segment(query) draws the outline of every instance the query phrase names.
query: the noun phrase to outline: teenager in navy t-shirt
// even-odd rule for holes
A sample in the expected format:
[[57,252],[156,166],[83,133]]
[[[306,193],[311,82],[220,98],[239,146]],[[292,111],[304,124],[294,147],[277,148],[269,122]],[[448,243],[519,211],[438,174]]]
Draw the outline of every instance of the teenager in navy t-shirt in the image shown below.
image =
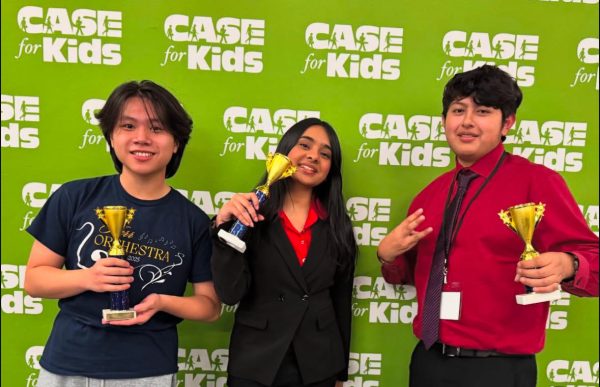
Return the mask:
[[[175,97],[161,86],[149,81],[125,83],[114,90],[97,116],[108,144],[118,175],[98,177],[66,183],[50,197],[28,230],[35,237],[27,268],[25,289],[32,296],[59,299],[59,312],[40,361],[42,367],[37,386],[84,385],[92,379],[106,380],[107,384],[135,386],[176,385],[178,343],[176,325],[183,319],[213,321],[219,317],[220,303],[213,287],[210,262],[212,248],[209,232],[209,220],[205,213],[166,183],[166,179],[174,175],[178,168],[191,131],[192,121]],[[107,256],[113,241],[110,232],[94,211],[110,204],[136,209],[132,220],[122,229],[121,240],[125,253],[125,259]],[[110,322],[102,321],[102,310],[110,307],[110,292],[128,290],[130,303],[137,312],[136,319]],[[193,296],[183,296],[187,282],[193,283]]]

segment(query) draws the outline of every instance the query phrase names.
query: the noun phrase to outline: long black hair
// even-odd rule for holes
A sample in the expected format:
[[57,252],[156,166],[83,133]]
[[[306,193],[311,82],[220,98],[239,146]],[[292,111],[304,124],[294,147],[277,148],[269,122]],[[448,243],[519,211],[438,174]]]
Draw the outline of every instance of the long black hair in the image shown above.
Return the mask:
[[110,153],[116,170],[121,174],[123,165],[117,157],[111,142],[111,136],[120,118],[125,104],[130,98],[139,97],[146,103],[150,103],[154,109],[160,121],[173,136],[178,147],[177,152],[173,154],[166,168],[166,178],[173,176],[176,172],[181,162],[184,150],[189,140],[192,128],[193,121],[173,94],[161,86],[149,80],[144,80],[140,82],[134,81],[121,84],[110,95],[104,106],[95,116],[99,121],[99,125],[110,148]]
[[[336,132],[330,124],[317,118],[308,118],[300,121],[290,127],[282,137],[276,149],[277,153],[287,155],[298,142],[303,133],[310,127],[315,125],[323,127],[329,138],[331,149],[331,166],[326,180],[313,189],[313,194],[321,203],[328,213],[328,227],[333,240],[334,249],[339,265],[348,268],[354,262],[357,252],[357,246],[352,227],[351,221],[346,210],[342,190],[341,162],[342,164],[341,147]],[[266,221],[270,222],[277,217],[278,212],[282,209],[291,184],[290,179],[283,179],[272,184],[269,190],[270,194],[269,198],[261,208],[261,212],[265,217]],[[266,173],[258,184],[265,184],[267,177]]]

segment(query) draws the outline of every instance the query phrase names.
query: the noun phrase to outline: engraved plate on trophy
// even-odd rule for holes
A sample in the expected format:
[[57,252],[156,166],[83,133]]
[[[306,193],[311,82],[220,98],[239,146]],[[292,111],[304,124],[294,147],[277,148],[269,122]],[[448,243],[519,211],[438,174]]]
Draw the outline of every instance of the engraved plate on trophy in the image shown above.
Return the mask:
[[[269,195],[269,187],[275,182],[290,176],[297,170],[288,157],[280,153],[269,154],[266,161],[267,179],[264,185],[257,187],[255,193],[259,200],[259,206],[263,204]],[[231,247],[242,253],[246,251],[246,244],[242,239],[249,228],[237,219],[228,232],[222,229],[218,233],[218,237]]]
[[[95,210],[97,217],[105,223],[113,239],[111,247],[108,253],[110,257],[120,258],[125,259],[125,252],[120,241],[121,233],[122,229],[132,221],[135,210],[132,208],[128,209],[123,206],[105,206]],[[122,291],[110,292],[110,309],[103,309],[103,319],[107,321],[126,320],[136,318],[136,312],[129,307],[129,298],[127,289]]]
[[[520,257],[521,260],[530,260],[539,255],[533,246],[532,241],[535,228],[541,220],[544,214],[545,208],[545,204],[541,203],[527,203],[510,207],[506,210],[500,211],[499,216],[505,225],[515,232],[525,243],[525,248]],[[525,305],[556,300],[561,298],[561,293],[560,288],[552,292],[546,293],[535,293],[530,287],[526,287],[528,293],[516,295],[516,300],[518,304]]]

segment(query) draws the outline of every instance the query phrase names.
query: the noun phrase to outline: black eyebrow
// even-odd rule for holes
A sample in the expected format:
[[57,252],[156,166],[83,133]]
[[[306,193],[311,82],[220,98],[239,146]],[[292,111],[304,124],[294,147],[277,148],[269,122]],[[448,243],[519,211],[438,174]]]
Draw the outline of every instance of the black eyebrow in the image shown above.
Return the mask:
[[[120,118],[121,121],[125,120],[138,121],[137,118],[131,116],[123,115]],[[149,121],[150,123],[155,124],[157,123],[162,124],[161,120],[157,118],[150,118]]]
[[[306,139],[314,143],[315,142],[314,138],[313,138],[309,136],[303,135],[298,139]],[[324,144],[323,146],[331,151],[332,149],[330,145]]]

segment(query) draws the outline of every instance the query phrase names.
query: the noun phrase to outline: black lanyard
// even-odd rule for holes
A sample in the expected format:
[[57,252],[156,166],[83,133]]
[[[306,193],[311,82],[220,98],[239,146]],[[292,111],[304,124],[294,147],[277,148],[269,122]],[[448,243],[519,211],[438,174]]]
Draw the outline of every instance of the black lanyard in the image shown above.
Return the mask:
[[[450,249],[463,222],[465,216],[472,204],[490,180],[496,173],[505,158],[507,153],[503,152],[500,158],[488,176],[476,192],[475,194],[467,204],[464,210],[455,225],[451,226],[452,232],[449,239],[445,232],[445,227],[443,227],[446,221],[447,211],[452,193],[453,193],[456,181],[456,174],[450,187],[444,207],[444,213],[442,221],[442,228],[439,232],[444,232],[444,247],[445,251],[444,262],[444,279],[447,272],[447,265]],[[456,210],[460,212],[460,208]]]

